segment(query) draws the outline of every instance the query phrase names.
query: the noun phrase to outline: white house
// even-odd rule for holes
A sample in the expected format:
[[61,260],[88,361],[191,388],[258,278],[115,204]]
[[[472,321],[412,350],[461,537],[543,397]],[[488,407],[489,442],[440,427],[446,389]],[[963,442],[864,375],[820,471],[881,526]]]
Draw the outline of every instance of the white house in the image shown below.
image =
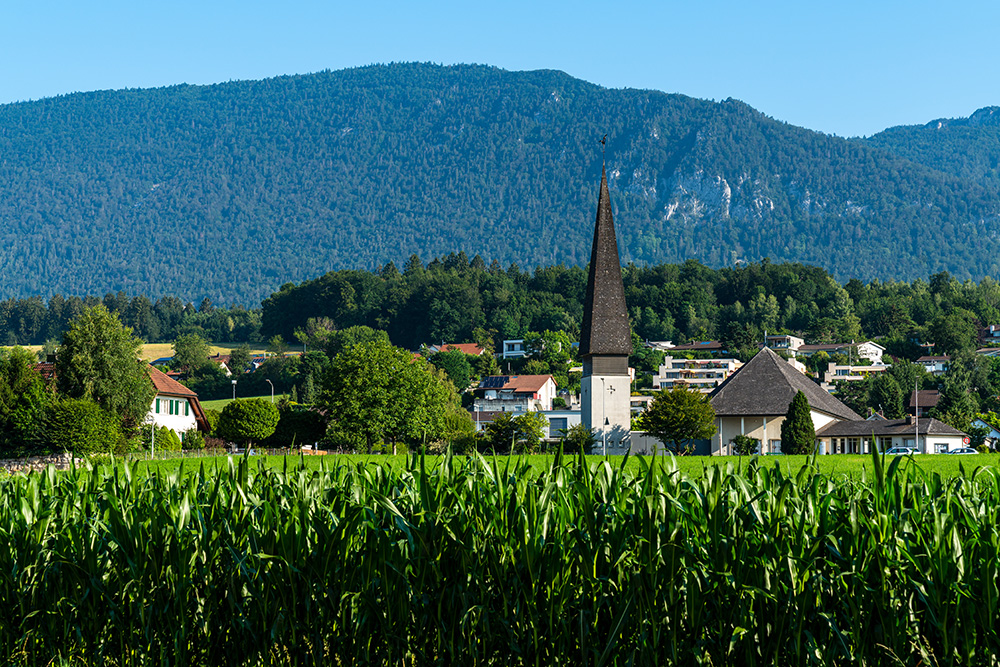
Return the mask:
[[150,365],[147,370],[156,392],[146,419],[145,423],[173,429],[179,436],[190,429],[209,430],[208,424],[196,393],[174,380]]
[[943,375],[948,369],[950,361],[950,356],[945,355],[941,356],[922,356],[916,360],[916,363],[924,367],[929,373],[935,375]]
[[524,412],[533,410],[552,411],[552,403],[557,394],[555,383],[551,375],[504,375],[483,377],[475,392],[476,396],[473,407],[473,412]]
[[797,354],[799,350],[805,343],[804,339],[791,335],[769,335],[765,337],[765,345],[769,348],[787,353],[794,358]]
[[501,354],[501,358],[504,360],[520,358],[527,356],[527,350],[524,339],[506,339],[508,340],[503,340]]

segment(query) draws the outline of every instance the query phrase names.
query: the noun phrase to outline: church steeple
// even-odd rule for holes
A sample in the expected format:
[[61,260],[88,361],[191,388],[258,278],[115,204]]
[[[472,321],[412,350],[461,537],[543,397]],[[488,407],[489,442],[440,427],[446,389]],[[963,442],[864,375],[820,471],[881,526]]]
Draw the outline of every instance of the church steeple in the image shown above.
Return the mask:
[[583,363],[581,382],[581,420],[586,427],[599,434],[604,452],[624,453],[629,448],[631,421],[628,357],[632,350],[630,330],[606,173],[603,166],[580,342],[580,353]]
[[602,165],[602,174],[583,317],[580,344],[580,356],[585,358],[597,355],[627,356],[632,352],[631,336],[625,300],[620,263],[607,182],[606,171]]

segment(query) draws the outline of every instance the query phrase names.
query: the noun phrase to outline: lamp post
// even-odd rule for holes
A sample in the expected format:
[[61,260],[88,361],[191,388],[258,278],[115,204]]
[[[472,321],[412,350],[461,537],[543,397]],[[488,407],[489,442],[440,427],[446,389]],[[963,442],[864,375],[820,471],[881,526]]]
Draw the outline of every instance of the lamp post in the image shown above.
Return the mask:
[[237,381],[238,380],[234,379],[230,382],[232,382],[233,394],[233,400],[237,399],[236,398],[236,389]]
[[274,388],[273,384],[270,379],[266,379],[266,382],[270,385],[271,389],[271,402],[274,403]]
[[607,440],[606,435],[608,421],[605,408],[606,406],[606,399],[605,378],[601,376],[602,388],[602,414],[603,420],[602,429],[603,455],[607,457]]

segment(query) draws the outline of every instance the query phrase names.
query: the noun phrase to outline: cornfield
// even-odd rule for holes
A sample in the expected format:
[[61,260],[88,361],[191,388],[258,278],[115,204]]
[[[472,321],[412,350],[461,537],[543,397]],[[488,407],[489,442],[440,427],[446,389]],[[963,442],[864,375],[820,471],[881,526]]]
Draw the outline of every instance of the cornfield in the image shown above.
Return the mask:
[[639,475],[624,475],[624,464],[557,456],[541,475],[517,459],[445,458],[431,468],[416,456],[400,471],[362,463],[307,469],[293,458],[277,470],[236,458],[222,471],[191,470],[139,477],[124,465],[0,478],[0,662],[13,664],[210,665],[560,665],[995,665],[999,654],[997,569],[1000,555],[1000,478],[989,468],[951,480],[874,458],[871,480],[830,479],[808,464],[793,474],[754,460],[742,469],[708,468],[699,478],[684,476],[668,461],[642,460]]

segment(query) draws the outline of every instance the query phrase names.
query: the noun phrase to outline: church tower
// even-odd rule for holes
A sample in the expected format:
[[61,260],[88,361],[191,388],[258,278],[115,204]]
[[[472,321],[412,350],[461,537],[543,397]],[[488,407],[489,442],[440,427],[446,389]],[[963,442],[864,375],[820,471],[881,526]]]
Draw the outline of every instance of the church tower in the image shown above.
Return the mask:
[[581,386],[582,421],[589,428],[593,429],[598,438],[599,447],[606,443],[608,453],[624,453],[629,444],[630,422],[630,383],[628,359],[632,349],[630,326],[626,306],[622,276],[605,170],[603,166],[580,341],[580,352],[583,362]]

